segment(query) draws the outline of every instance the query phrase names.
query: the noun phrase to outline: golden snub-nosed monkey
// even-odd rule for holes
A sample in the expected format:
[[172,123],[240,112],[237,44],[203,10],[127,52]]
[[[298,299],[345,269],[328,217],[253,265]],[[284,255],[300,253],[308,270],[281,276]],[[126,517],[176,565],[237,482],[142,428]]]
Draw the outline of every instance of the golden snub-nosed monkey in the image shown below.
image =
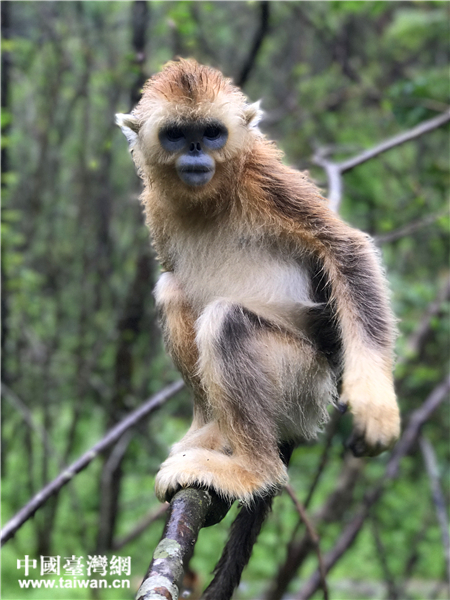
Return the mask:
[[350,446],[356,455],[375,455],[392,446],[399,434],[400,420],[392,379],[395,321],[390,309],[385,280],[377,252],[368,236],[350,227],[334,214],[307,175],[282,164],[280,151],[257,128],[261,113],[258,104],[250,104],[244,94],[218,71],[189,59],[168,63],[162,71],[147,81],[140,102],[130,115],[117,115],[117,121],[127,137],[136,166],[145,186],[142,198],[148,225],[163,271],[154,291],[167,349],[194,394],[193,423],[184,438],[174,446],[155,479],[158,499],[169,499],[179,487],[200,486],[211,488],[228,500],[238,499],[249,507],[255,499],[270,497],[287,482],[287,462],[293,447],[303,438],[313,438],[327,418],[327,406],[333,402],[350,408],[355,426]]

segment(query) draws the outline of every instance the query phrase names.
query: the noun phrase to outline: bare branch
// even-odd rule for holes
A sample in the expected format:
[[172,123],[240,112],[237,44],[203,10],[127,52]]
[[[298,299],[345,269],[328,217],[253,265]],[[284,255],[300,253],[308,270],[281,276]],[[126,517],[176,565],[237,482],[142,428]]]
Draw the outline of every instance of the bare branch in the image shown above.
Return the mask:
[[[359,479],[364,465],[363,459],[355,458],[352,453],[346,452],[340,475],[339,475],[333,491],[328,497],[326,501],[314,515],[315,524],[326,524],[342,520],[343,516],[353,504],[354,490]],[[280,600],[285,596],[288,586],[314,547],[309,535],[305,534],[299,541],[295,541],[294,535],[289,544],[285,562],[279,568],[271,587],[265,596],[265,600]]]
[[117,551],[133,540],[140,536],[150,525],[163,516],[169,510],[169,503],[161,504],[156,510],[153,510],[143,517],[130,532],[121,538],[114,540],[112,546],[112,550]]
[[411,129],[382,142],[374,147],[363,152],[345,161],[338,163],[339,169],[341,173],[347,172],[380,154],[414,139],[439,127],[450,121],[450,109],[435,117],[423,122]]
[[400,461],[411,449],[414,443],[417,441],[421,428],[431,415],[445,399],[448,395],[450,391],[450,376],[447,376],[440,385],[436,387],[421,406],[413,412],[409,420],[408,424],[394,450],[386,468],[385,479],[396,478]]
[[236,79],[236,85],[239,87],[243,87],[247,81],[252,70],[256,62],[256,58],[269,29],[269,2],[265,0],[260,3],[260,9],[261,13],[259,26],[254,38],[253,43],[248,56],[239,76]]
[[415,233],[415,232],[432,224],[440,218],[446,215],[448,211],[443,211],[434,213],[409,223],[400,228],[375,237],[375,241],[379,244],[392,242]]
[[3,382],[1,384],[1,394],[16,411],[20,412],[24,420],[32,431],[33,430],[41,439],[43,445],[47,453],[52,456],[58,456],[58,453],[52,444],[47,432],[45,428],[35,421],[32,413],[18,395]]
[[401,590],[399,590],[395,577],[389,566],[388,559],[389,553],[383,543],[380,532],[379,522],[375,515],[372,515],[371,521],[373,534],[378,557],[383,574],[387,590],[387,597],[391,600],[401,600]]
[[69,482],[78,473],[88,466],[99,454],[119,440],[125,432],[149,415],[184,387],[184,382],[180,380],[168,386],[153,396],[114,427],[98,442],[89,450],[57,476],[54,480],[41,489],[5,526],[1,532],[1,545],[13,537],[16,532],[50,497],[59,492],[61,488]]
[[212,492],[194,488],[186,488],[178,492],[173,498],[170,505],[168,520],[161,540],[155,550],[151,564],[136,596],[136,600],[177,600],[180,594],[180,588],[185,570],[193,553],[200,529],[204,526],[212,525],[220,521],[229,509],[229,505],[224,502]]
[[338,212],[343,194],[343,185],[342,174],[338,164],[325,158],[330,154],[330,148],[323,148],[317,150],[312,159],[312,162],[317,165],[322,167],[326,172],[328,183],[328,189],[327,196],[330,208],[335,212]]
[[406,351],[399,359],[397,364],[401,364],[407,361],[409,356],[409,358],[419,356],[432,330],[433,319],[440,314],[444,303],[450,299],[450,277],[447,277],[437,295],[436,299],[428,305],[417,328],[407,340]]
[[[384,474],[373,489],[367,493],[356,516],[346,527],[337,541],[333,549],[326,554],[323,560],[326,574],[330,570],[354,542],[368,515],[372,506],[382,495],[386,481],[397,476],[401,459],[410,451],[413,445],[418,439],[422,427],[431,415],[446,398],[450,390],[450,375],[428,396],[421,407],[413,412],[408,424],[387,465]],[[321,573],[317,570],[305,584],[300,591],[297,600],[308,600],[321,586]]]
[[425,515],[420,528],[413,537],[410,544],[410,551],[405,562],[405,566],[402,585],[399,588],[399,592],[403,597],[407,597],[405,590],[408,589],[411,577],[420,555],[422,546],[422,541],[426,538],[430,528],[431,520],[430,512]]
[[343,184],[342,179],[343,174],[386,151],[412,140],[441,126],[450,121],[450,109],[435,117],[425,121],[413,128],[407,131],[390,138],[371,148],[362,152],[351,158],[341,162],[330,161],[326,157],[331,151],[327,148],[318,150],[313,157],[312,162],[325,169],[328,180],[328,197],[330,207],[336,212],[338,211],[342,197]]
[[440,484],[439,473],[436,456],[432,445],[426,437],[420,436],[419,441],[427,473],[429,477],[432,495],[436,510],[438,520],[441,530],[442,538],[444,549],[444,555],[446,565],[448,592],[450,598],[450,547],[449,524],[446,511],[446,501]]
[[308,516],[305,508],[297,498],[293,489],[290,485],[287,485],[285,489],[293,501],[296,508],[308,532],[308,534],[315,548],[319,565],[319,571],[321,579],[321,587],[323,591],[324,600],[328,600],[329,596],[326,578],[326,574],[320,549],[320,539],[311,522]]
[[336,432],[341,414],[336,410],[333,414],[327,428],[326,436],[324,441],[322,455],[317,469],[304,504],[305,509],[307,509],[312,499],[314,493],[324,470],[328,461],[329,455],[332,445],[333,438]]

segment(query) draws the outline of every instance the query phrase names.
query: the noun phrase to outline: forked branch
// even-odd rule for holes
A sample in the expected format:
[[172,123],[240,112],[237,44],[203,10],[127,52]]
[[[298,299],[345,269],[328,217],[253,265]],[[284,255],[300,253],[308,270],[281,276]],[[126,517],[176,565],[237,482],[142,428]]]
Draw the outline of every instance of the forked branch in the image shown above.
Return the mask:
[[319,149],[313,157],[313,162],[324,169],[327,175],[328,183],[328,196],[330,207],[336,212],[338,211],[342,197],[343,184],[342,179],[343,174],[364,163],[380,154],[414,139],[439,127],[450,121],[450,110],[448,110],[433,118],[423,122],[411,129],[386,140],[369,149],[362,152],[351,158],[341,162],[335,162],[328,159],[329,149]]

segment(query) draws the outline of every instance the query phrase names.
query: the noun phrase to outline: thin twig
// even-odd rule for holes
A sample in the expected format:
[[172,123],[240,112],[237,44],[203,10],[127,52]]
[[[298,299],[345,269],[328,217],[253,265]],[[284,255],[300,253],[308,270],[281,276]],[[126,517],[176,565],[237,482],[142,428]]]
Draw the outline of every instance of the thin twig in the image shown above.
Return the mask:
[[89,450],[57,476],[54,480],[41,489],[29,502],[10,519],[1,532],[1,545],[13,537],[16,532],[50,497],[59,492],[62,487],[72,480],[74,476],[85,468],[102,452],[110,446],[117,442],[126,431],[137,424],[144,418],[149,415],[184,387],[184,382],[180,380],[168,386],[153,396],[114,427],[98,442]]
[[448,589],[449,598],[450,596],[450,547],[449,524],[446,511],[446,501],[440,484],[439,475],[439,471],[436,456],[432,445],[427,438],[422,435],[419,438],[419,442],[430,484],[433,500],[436,510],[437,517],[441,531],[446,569]]
[[1,394],[15,410],[19,412],[31,430],[33,430],[41,439],[43,445],[47,453],[52,456],[58,456],[58,453],[51,441],[45,428],[35,421],[32,413],[27,406],[16,393],[3,382],[1,384]]
[[327,198],[330,207],[334,212],[338,212],[343,194],[343,183],[342,174],[338,164],[332,161],[327,158],[330,152],[330,148],[322,148],[317,150],[312,159],[313,163],[323,168],[327,176],[328,186]]
[[315,548],[318,560],[321,580],[320,584],[323,591],[324,600],[329,600],[328,586],[326,580],[326,574],[320,549],[320,539],[311,522],[308,516],[305,508],[296,496],[292,486],[287,485],[285,489],[291,498],[308,532],[308,534]]
[[114,476],[118,466],[122,461],[133,436],[133,432],[129,430],[117,441],[103,467],[101,478],[103,487],[108,485],[108,484]]
[[434,320],[442,312],[444,303],[450,300],[450,277],[447,277],[440,288],[435,299],[427,307],[424,311],[422,318],[417,328],[408,339],[406,345],[406,350],[403,355],[398,359],[397,365],[406,362],[407,358],[415,357],[419,356],[432,330]]
[[379,235],[375,236],[375,241],[380,244],[393,242],[413,234],[413,233],[433,224],[440,218],[447,215],[447,211],[442,211],[430,214],[420,219],[411,222],[395,230]]
[[113,541],[112,546],[112,550],[116,551],[119,550],[130,542],[138,537],[153,523],[167,513],[170,504],[166,503],[161,505],[155,510],[153,510],[143,517],[129,533],[124,536]]
[[[430,528],[431,522],[430,512],[428,513],[423,520],[420,528],[413,537],[409,545],[410,551],[405,563],[405,567],[403,575],[403,580],[399,588],[399,593],[401,597],[405,598],[407,597],[406,590],[408,589],[410,580],[415,567],[420,556],[420,551],[422,547],[422,541],[426,538]],[[410,585],[415,585],[412,581]]]
[[325,441],[319,465],[317,469],[304,504],[305,509],[307,509],[311,501],[322,474],[328,461],[329,455],[332,445],[333,440],[341,415],[336,409],[328,425],[326,435]]
[[379,560],[384,577],[389,600],[398,600],[401,598],[399,589],[394,576],[389,566],[388,561],[389,552],[386,549],[381,537],[379,523],[375,514],[370,520],[371,521],[373,534]]
[[[346,452],[340,474],[335,483],[333,492],[328,496],[325,502],[314,514],[315,523],[325,524],[341,522],[344,515],[353,504],[355,487],[361,474],[364,464],[363,459],[354,457],[351,452]],[[295,542],[295,534],[289,543],[285,561],[279,568],[271,587],[265,596],[265,600],[280,600],[285,596],[288,586],[314,547],[309,536],[306,532],[299,541]]]
[[[446,398],[450,390],[450,375],[440,385],[436,387],[420,407],[413,412],[408,424],[389,461],[383,475],[375,486],[366,495],[357,514],[345,528],[333,548],[323,558],[325,571],[327,574],[336,563],[354,542],[362,527],[373,505],[382,495],[386,481],[397,476],[401,460],[411,449],[418,438],[422,427],[431,415]],[[321,587],[321,571],[316,571],[308,580],[302,588],[296,600],[307,600]]]

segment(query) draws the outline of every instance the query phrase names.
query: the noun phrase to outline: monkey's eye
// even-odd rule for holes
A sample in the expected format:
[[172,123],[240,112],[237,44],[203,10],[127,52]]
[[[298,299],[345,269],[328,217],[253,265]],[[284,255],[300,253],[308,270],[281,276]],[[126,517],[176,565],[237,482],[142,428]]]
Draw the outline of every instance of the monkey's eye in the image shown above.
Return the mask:
[[212,125],[208,126],[207,126],[204,132],[204,136],[210,140],[215,140],[219,138],[222,134],[223,133],[222,129],[217,126]]
[[182,150],[186,143],[186,132],[185,128],[175,125],[168,125],[168,126],[160,130],[158,135],[161,146],[167,151],[171,153],[178,152]]
[[206,125],[203,131],[203,142],[206,147],[211,150],[219,150],[225,146],[228,137],[228,133],[226,128],[223,124],[219,123],[211,123]]
[[168,140],[172,142],[175,142],[179,141],[185,137],[183,132],[181,128],[177,127],[171,127],[165,131],[165,134]]

